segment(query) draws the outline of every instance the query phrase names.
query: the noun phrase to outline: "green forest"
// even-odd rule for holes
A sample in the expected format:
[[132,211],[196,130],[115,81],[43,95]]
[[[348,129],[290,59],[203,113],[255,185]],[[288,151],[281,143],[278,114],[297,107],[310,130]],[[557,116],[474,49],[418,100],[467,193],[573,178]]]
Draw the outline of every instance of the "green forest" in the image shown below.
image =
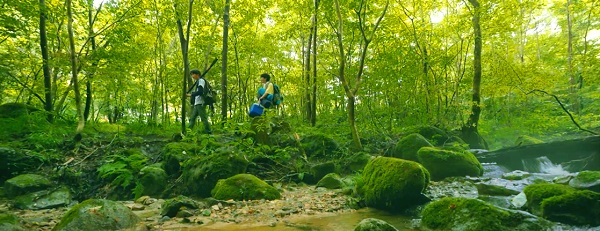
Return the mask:
[[[313,167],[333,161],[335,173],[353,175],[355,203],[385,210],[389,208],[370,201],[368,194],[369,171],[377,171],[376,165],[394,166],[378,158],[358,168],[352,166],[358,159],[377,156],[394,157],[402,145],[414,145],[402,139],[419,132],[427,145],[417,146],[411,159],[399,154],[404,159],[422,162],[417,153],[438,151],[418,149],[425,146],[455,146],[443,151],[463,153],[470,149],[498,150],[507,147],[597,136],[600,129],[600,2],[593,0],[463,0],[459,1],[331,0],[292,1],[282,0],[0,0],[0,155],[3,181],[23,173],[46,172],[52,179],[68,185],[77,200],[99,197],[116,200],[135,199],[151,194],[164,199],[177,195],[216,196],[202,186],[189,186],[200,176],[191,176],[194,167],[210,172],[203,179],[214,178],[208,190],[223,179],[242,173],[253,174],[269,183],[302,182],[315,185],[323,176]],[[208,117],[213,134],[202,134],[200,126],[189,129],[192,107],[188,93],[195,83],[190,71],[199,69],[215,91],[216,101]],[[284,101],[261,116],[249,117],[249,109],[257,99],[263,73],[269,74],[272,82],[279,86]],[[160,189],[149,190],[154,181],[145,183],[143,172],[153,166],[167,174]],[[431,168],[410,162],[397,165],[423,172],[425,184],[415,183],[417,188],[426,189],[430,172],[433,180],[442,180]],[[484,171],[472,153],[467,159],[476,162],[473,175],[480,176]],[[214,156],[230,154],[226,163]],[[221,174],[220,168],[237,170]]]

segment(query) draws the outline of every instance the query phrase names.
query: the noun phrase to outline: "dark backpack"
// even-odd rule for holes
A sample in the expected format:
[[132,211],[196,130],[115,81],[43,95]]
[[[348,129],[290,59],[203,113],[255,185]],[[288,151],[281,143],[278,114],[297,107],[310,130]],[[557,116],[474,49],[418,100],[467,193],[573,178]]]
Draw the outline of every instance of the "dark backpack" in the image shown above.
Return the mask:
[[273,95],[273,99],[272,101],[274,105],[280,105],[283,101],[283,97],[280,90],[279,86],[273,83],[274,94]]
[[205,79],[203,78],[205,82],[206,88],[207,89],[203,89],[203,91],[202,96],[205,104],[208,105],[213,105],[216,101],[216,94],[213,89],[209,82]]

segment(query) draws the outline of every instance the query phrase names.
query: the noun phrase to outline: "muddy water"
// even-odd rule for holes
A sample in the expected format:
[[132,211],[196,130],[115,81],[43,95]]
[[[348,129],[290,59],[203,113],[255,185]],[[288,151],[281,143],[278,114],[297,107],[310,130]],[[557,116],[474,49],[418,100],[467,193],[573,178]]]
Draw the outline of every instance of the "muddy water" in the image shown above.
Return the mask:
[[364,208],[353,212],[338,214],[331,214],[307,216],[298,216],[287,218],[274,224],[245,224],[223,223],[216,223],[193,227],[182,227],[172,229],[174,230],[197,231],[222,230],[236,230],[259,231],[343,231],[354,230],[355,226],[364,218],[375,218],[383,220],[391,224],[399,230],[418,230],[416,229],[411,229],[411,222],[412,218],[406,216],[390,214],[382,211],[368,208]]

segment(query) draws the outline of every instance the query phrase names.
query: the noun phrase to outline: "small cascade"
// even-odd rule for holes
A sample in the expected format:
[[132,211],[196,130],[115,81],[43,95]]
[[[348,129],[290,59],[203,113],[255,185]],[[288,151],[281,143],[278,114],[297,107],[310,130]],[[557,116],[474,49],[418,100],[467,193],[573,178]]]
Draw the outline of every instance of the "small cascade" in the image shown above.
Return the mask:
[[553,175],[567,175],[571,174],[568,171],[564,170],[562,166],[560,164],[556,164],[552,163],[550,159],[546,156],[542,156],[532,160],[527,160],[523,159],[522,162],[525,169],[527,171],[531,173],[543,173]]

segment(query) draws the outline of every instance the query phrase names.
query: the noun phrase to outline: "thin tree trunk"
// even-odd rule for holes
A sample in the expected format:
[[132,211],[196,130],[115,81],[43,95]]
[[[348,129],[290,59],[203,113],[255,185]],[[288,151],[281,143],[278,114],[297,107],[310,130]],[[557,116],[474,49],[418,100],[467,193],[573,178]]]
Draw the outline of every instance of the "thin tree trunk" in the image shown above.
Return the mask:
[[221,87],[222,94],[221,101],[221,113],[222,119],[224,122],[227,118],[227,97],[228,99],[227,90],[227,63],[228,41],[228,36],[230,20],[229,14],[231,1],[230,0],[226,0],[225,3],[224,13],[223,17],[224,21],[223,30],[223,45],[222,54]]
[[[92,88],[92,82],[95,71],[98,64],[97,58],[92,55],[93,59],[90,72],[89,70],[86,80],[86,101],[83,115],[86,122],[89,116],[91,105],[93,101]],[[94,31],[93,27],[94,21],[92,13],[93,5],[93,0],[88,0],[88,20],[89,24],[88,33],[90,38],[92,54],[96,51],[96,43]]]
[[313,31],[313,36],[312,40],[313,42],[312,47],[312,51],[313,56],[312,60],[313,68],[312,67],[313,73],[312,91],[311,110],[310,120],[312,127],[316,126],[316,121],[317,99],[317,44],[318,22],[318,9],[320,0],[314,0],[315,10],[314,16]]
[[310,85],[311,81],[311,52],[313,36],[314,24],[314,19],[315,15],[313,15],[311,19],[312,23],[305,53],[304,52],[305,58],[304,67],[305,69],[304,74],[305,72],[304,81],[304,87],[305,109],[306,117],[307,121],[311,122],[312,120],[311,116],[312,116],[312,108],[310,89],[311,89]]
[[478,132],[478,124],[481,111],[480,103],[481,81],[482,70],[481,67],[482,40],[482,36],[480,24],[480,6],[478,0],[468,0],[474,6],[472,20],[474,32],[474,59],[473,64],[474,68],[472,104],[471,113],[466,124],[463,127],[463,136],[466,142],[471,145],[470,148],[486,148],[484,144],[481,141]]
[[[181,46],[183,62],[184,66],[184,73],[182,81],[182,88],[181,103],[182,101],[181,119],[182,123],[181,128],[181,133],[186,135],[186,127],[185,123],[186,119],[186,115],[187,83],[189,78],[190,72],[188,53],[189,37],[192,18],[192,9],[194,0],[190,0],[188,12],[188,18],[186,35],[184,35],[183,26],[180,18],[177,19],[178,32]],[[175,4],[175,9],[177,8]]]
[[49,66],[48,59],[49,61],[48,48],[47,36],[46,27],[46,14],[47,8],[44,0],[40,0],[40,46],[42,55],[43,63],[44,85],[45,100],[44,104],[47,115],[47,119],[50,123],[54,123],[54,107],[53,103],[54,101],[52,91],[52,78]]
[[569,85],[570,83],[569,89],[571,96],[572,104],[571,108],[575,113],[579,114],[579,104],[577,94],[577,80],[574,73],[573,68],[573,34],[571,12],[570,8],[571,6],[571,0],[567,0],[566,4],[567,24],[568,41],[567,48],[568,55],[567,62],[567,70],[569,78]]
[[70,47],[70,58],[71,64],[72,80],[74,89],[76,109],[77,113],[78,122],[75,139],[76,141],[80,141],[82,137],[81,136],[83,130],[85,125],[85,120],[83,114],[81,103],[81,98],[80,87],[78,81],[77,72],[77,62],[75,54],[75,46],[73,28],[72,4],[72,0],[66,0],[67,11],[68,17],[68,31]]

